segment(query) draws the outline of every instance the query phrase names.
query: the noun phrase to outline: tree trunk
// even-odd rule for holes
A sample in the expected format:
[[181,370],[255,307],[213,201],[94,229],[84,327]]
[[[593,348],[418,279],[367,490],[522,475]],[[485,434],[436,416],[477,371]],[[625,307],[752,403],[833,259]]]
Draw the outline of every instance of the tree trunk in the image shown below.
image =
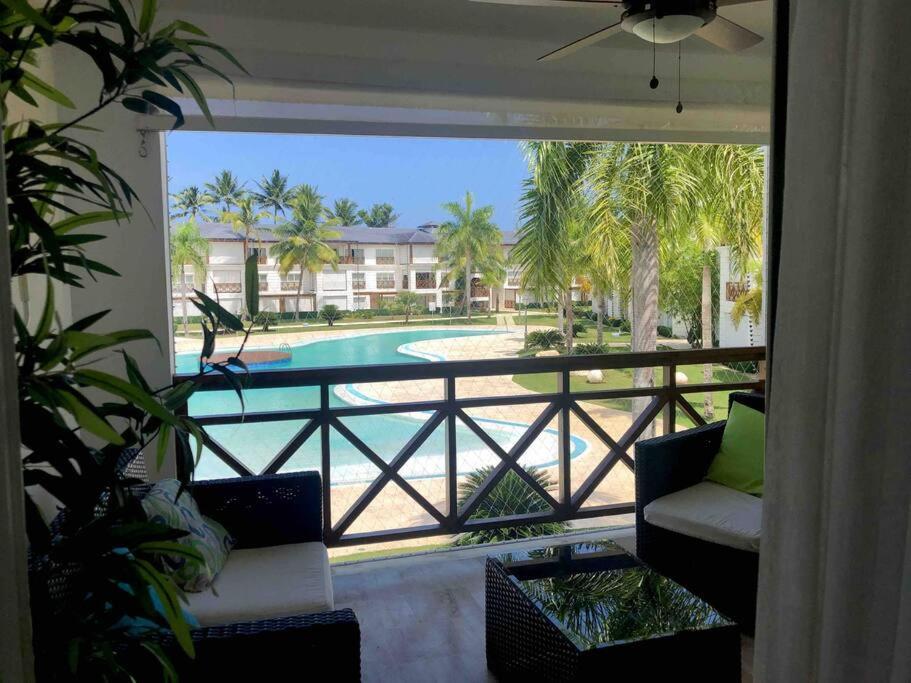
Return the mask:
[[471,254],[466,254],[465,292],[466,315],[469,322],[471,321],[471,300],[472,272],[471,268],[472,264]]
[[[711,264],[707,262],[703,265],[702,278],[701,310],[702,326],[702,345],[703,349],[713,348],[712,292],[711,271]],[[705,392],[703,401],[704,417],[710,423],[714,417],[713,395],[709,392]],[[703,382],[709,384],[713,382],[713,367],[711,363],[706,363],[703,368]],[[708,251],[705,257],[708,258]]]
[[596,342],[601,346],[604,342],[604,312],[606,305],[604,293],[599,290],[597,300],[598,300],[599,308],[597,315]]
[[185,265],[181,264],[180,269],[182,300],[183,333],[186,337],[188,334],[188,315],[187,298],[188,294],[187,290],[185,274]]
[[242,271],[241,284],[241,298],[240,307],[241,319],[244,320],[249,319],[248,311],[246,309],[246,261],[248,257],[248,238],[245,232],[243,242],[243,257],[242,261],[244,265],[244,270]]
[[[631,306],[632,327],[631,344],[631,352],[652,352],[656,350],[659,288],[658,239],[657,225],[653,219],[644,219],[633,225],[631,237],[632,264],[631,283],[632,287]],[[633,384],[635,388],[654,387],[654,367],[645,367],[633,369]],[[634,422],[652,401],[651,397],[639,397],[632,400],[632,417]],[[654,422],[643,431],[639,439],[650,438],[654,433]]]
[[300,305],[301,294],[302,290],[303,278],[303,267],[301,266],[299,270],[299,281],[298,285],[296,302],[295,307],[295,322],[299,321]]
[[566,327],[566,331],[565,335],[566,341],[566,347],[567,353],[571,353],[574,345],[573,331],[574,319],[574,312],[572,304],[572,289],[568,288],[565,293]]
[[564,308],[558,296],[558,299],[556,305],[556,311],[557,329],[561,334],[565,334],[564,321]]

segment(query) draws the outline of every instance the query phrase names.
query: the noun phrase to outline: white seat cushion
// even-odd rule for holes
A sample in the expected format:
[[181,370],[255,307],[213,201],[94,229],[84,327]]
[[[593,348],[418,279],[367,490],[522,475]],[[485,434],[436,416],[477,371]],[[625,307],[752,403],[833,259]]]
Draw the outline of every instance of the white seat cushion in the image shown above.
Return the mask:
[[223,569],[212,584],[214,590],[187,594],[189,602],[188,611],[196,617],[202,627],[328,611],[334,609],[330,568],[327,549],[321,542],[311,542],[253,549],[232,550]]
[[693,486],[657,499],[644,508],[644,519],[655,526],[703,540],[746,551],[759,552],[761,531],[762,499],[712,482],[702,482]]

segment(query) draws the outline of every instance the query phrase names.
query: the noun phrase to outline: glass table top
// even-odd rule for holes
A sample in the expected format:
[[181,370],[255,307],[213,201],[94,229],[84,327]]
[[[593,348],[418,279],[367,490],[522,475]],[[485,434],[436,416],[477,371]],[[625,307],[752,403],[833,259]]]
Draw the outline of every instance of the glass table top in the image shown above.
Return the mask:
[[581,651],[628,641],[643,640],[687,631],[724,627],[734,625],[701,599],[670,579],[641,565],[629,554],[612,541],[553,546],[495,556],[518,587]]

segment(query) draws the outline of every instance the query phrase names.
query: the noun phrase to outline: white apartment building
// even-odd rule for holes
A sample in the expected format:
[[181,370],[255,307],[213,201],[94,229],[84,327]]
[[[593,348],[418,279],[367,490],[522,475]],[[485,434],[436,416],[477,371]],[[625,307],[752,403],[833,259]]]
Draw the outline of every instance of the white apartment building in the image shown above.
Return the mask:
[[[247,245],[249,254],[259,255],[260,309],[274,312],[315,311],[330,303],[348,311],[380,308],[384,302],[391,302],[402,291],[412,291],[422,295],[429,310],[439,310],[461,294],[449,283],[445,284],[435,251],[437,224],[427,224],[414,228],[333,227],[340,237],[329,242],[338,254],[338,267],[325,266],[317,273],[295,270],[282,275],[276,262],[269,252],[276,239],[268,227],[260,228]],[[245,258],[243,236],[222,223],[200,223],[200,231],[210,244],[204,292],[218,299],[228,310],[239,312],[242,302],[242,284]],[[510,268],[500,287],[488,287],[475,280],[472,289],[472,307],[481,310],[514,309],[519,295],[519,271]],[[182,288],[180,282],[172,282],[174,317],[182,313]],[[516,242],[515,232],[503,232],[503,247],[507,252]],[[193,267],[186,266],[188,291],[194,286]]]

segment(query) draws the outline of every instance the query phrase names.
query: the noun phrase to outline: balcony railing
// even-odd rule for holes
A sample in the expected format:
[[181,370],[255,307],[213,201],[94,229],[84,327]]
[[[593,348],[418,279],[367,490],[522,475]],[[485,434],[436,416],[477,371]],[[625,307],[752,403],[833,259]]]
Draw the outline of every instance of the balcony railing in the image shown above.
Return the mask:
[[356,280],[352,280],[352,290],[361,290],[366,289],[366,280],[358,280],[354,279]]
[[395,256],[375,256],[375,263],[378,265],[395,265]]
[[340,256],[338,262],[339,264],[346,265],[365,265],[365,258],[362,256]]
[[425,276],[417,275],[415,282],[415,288],[419,290],[424,289],[436,289],[436,278],[432,276]]
[[520,287],[520,278],[516,277],[507,278],[507,282],[506,287]]
[[299,282],[295,281],[282,281],[280,284],[281,291],[297,291],[299,287]]
[[240,282],[232,283],[215,283],[215,287],[218,293],[224,294],[229,293],[241,293],[242,289],[242,286]]
[[377,278],[376,283],[377,289],[395,289],[395,278]]
[[490,297],[490,288],[487,286],[471,286],[471,298]]
[[[195,418],[204,426],[303,421],[303,425],[260,472],[255,472],[225,445],[207,434],[205,444],[209,451],[239,475],[278,473],[311,437],[319,446],[319,468],[322,472],[324,537],[328,546],[388,541],[548,522],[558,522],[633,513],[634,500],[597,504],[597,488],[615,468],[634,470],[634,443],[657,421],[663,434],[675,431],[678,410],[699,426],[706,422],[687,398],[693,394],[763,388],[759,375],[741,374],[735,382],[677,384],[678,366],[723,363],[757,363],[765,358],[765,348],[734,348],[597,355],[463,361],[290,370],[264,370],[252,372],[245,385],[249,388],[319,387],[316,406],[271,411],[206,415]],[[336,386],[371,382],[399,382],[438,380],[443,388],[442,400],[424,400],[339,406],[331,397]],[[378,530],[356,532],[350,529],[388,484],[394,484],[425,511],[430,523],[398,528],[387,525]],[[391,459],[384,459],[353,431],[349,417],[405,414],[425,422]],[[380,472],[350,506],[333,498],[333,465],[337,464],[330,435],[334,430]],[[445,504],[440,510],[403,473],[403,468],[441,425],[444,430],[444,469]],[[514,472],[548,505],[549,510],[490,519],[471,518],[507,473]],[[556,372],[556,392],[484,396],[456,394],[459,379]],[[460,505],[458,464],[473,453],[459,452],[458,425],[471,431],[498,461],[472,495]],[[633,368],[661,368],[654,386],[580,391],[571,387],[572,372],[595,370],[618,370]],[[554,419],[558,424],[555,454],[558,485],[551,493],[519,461]],[[537,418],[514,427],[522,432],[510,447],[504,447],[484,428],[501,421],[478,417],[477,409],[500,408],[500,415],[512,405],[515,411],[534,409]],[[609,434],[620,429],[592,416],[593,401],[614,401],[631,399],[639,407],[621,433]],[[600,441],[594,464],[577,472],[574,485],[572,418],[590,433],[593,447]],[[231,389],[226,377],[214,373],[198,378],[176,376],[175,381],[196,381],[202,391]]]

